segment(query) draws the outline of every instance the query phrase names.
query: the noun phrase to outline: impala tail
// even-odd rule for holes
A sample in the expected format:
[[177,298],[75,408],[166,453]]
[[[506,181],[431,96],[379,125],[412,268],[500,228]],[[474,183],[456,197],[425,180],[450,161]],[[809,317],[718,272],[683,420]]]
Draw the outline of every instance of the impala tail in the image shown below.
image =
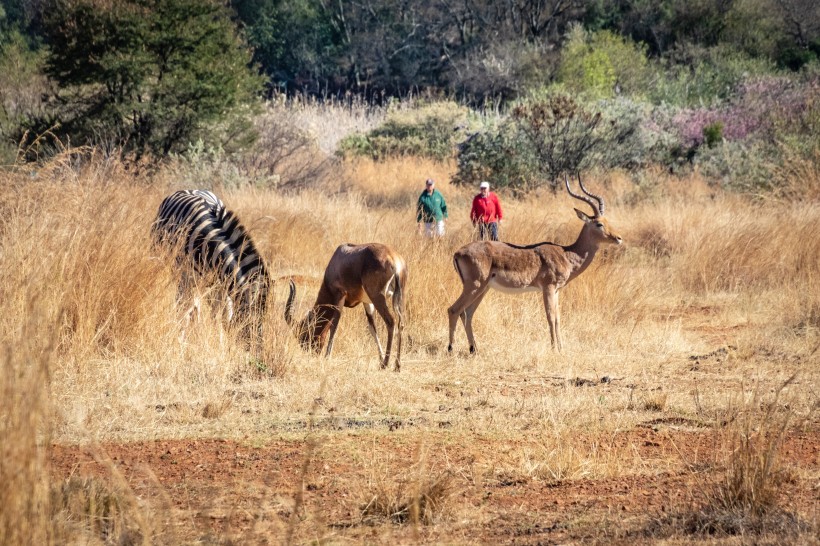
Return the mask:
[[406,269],[402,268],[403,263],[397,267],[394,264],[394,273],[392,282],[393,286],[392,305],[394,311],[400,328],[403,327],[404,321],[404,311],[405,307],[404,296],[404,285],[406,282]]
[[454,267],[462,283],[464,282],[464,278],[458,262],[458,254],[457,252],[454,256],[453,261]]
[[287,299],[284,313],[284,317],[286,322],[290,327],[294,327],[293,320],[293,307],[295,298],[295,294],[296,290],[294,281],[291,278],[289,281],[289,294]]

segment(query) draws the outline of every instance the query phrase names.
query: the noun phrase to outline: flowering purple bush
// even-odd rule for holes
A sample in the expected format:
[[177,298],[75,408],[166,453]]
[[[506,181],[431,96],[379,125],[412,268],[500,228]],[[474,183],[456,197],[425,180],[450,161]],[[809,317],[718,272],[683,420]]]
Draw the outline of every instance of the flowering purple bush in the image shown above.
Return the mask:
[[817,80],[804,85],[798,85],[786,77],[764,76],[741,82],[731,100],[721,105],[709,108],[683,109],[673,116],[672,122],[682,143],[686,146],[696,148],[702,145],[704,140],[704,128],[721,123],[723,139],[730,142],[734,141],[759,140],[773,142],[777,132],[786,129],[799,121],[806,111],[813,96],[817,94],[819,86]]

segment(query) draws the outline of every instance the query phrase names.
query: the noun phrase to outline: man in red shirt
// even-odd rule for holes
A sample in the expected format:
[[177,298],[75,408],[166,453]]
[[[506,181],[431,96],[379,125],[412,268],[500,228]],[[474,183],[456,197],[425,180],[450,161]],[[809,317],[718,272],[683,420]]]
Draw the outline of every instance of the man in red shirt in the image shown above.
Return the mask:
[[490,239],[496,241],[498,240],[498,224],[502,219],[502,211],[499,200],[496,194],[490,191],[489,182],[485,181],[480,183],[480,193],[474,197],[471,212],[471,221],[479,228],[479,235],[482,240]]

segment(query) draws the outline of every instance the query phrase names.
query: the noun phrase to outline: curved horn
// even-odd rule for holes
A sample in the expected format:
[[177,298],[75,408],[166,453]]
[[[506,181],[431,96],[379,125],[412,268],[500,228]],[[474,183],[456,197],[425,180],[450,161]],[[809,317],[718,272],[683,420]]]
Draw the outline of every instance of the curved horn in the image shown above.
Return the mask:
[[565,179],[566,187],[568,192],[571,196],[588,204],[593,210],[595,216],[600,216],[601,214],[595,202],[591,199],[587,197],[574,193],[571,189],[569,180],[567,175],[565,173]]
[[603,216],[605,207],[604,201],[602,197],[591,193],[591,192],[587,191],[582,181],[579,173],[577,173],[579,183],[580,187],[585,194],[597,200],[599,205],[598,208],[598,216]]

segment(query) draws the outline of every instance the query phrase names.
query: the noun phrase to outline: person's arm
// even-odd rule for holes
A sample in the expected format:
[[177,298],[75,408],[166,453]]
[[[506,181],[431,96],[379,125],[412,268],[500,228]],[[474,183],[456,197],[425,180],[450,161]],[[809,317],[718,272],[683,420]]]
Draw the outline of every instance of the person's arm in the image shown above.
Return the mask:
[[442,214],[444,219],[448,218],[448,214],[447,207],[445,200],[442,194],[440,194],[441,202],[441,208]]
[[500,200],[498,198],[496,194],[493,194],[496,207],[497,214],[497,218],[499,222],[502,220],[503,216],[502,209],[500,204]]
[[423,195],[418,197],[419,198],[417,202],[417,223],[421,224],[421,223],[423,219]]
[[479,215],[478,206],[477,208],[478,203],[478,199],[476,196],[473,200],[470,214],[470,218],[472,223],[475,224],[478,222]]

